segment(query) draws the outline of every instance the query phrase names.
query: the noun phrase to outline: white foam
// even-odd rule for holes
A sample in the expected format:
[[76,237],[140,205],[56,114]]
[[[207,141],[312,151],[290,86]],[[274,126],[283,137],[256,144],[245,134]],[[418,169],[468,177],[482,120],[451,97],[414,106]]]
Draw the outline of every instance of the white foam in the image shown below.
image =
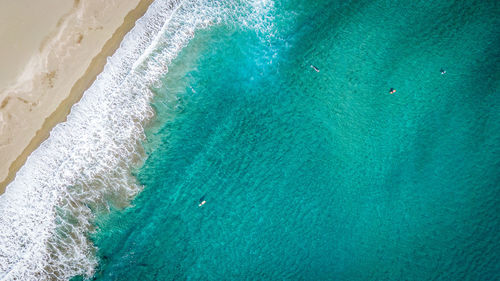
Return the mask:
[[[46,141],[33,152],[0,199],[0,280],[66,280],[76,275],[92,276],[97,263],[94,246],[88,241],[86,233],[93,230],[92,222],[94,215],[90,209],[105,208],[109,202],[118,206],[125,206],[142,189],[130,175],[130,168],[142,157],[140,143],[144,138],[143,124],[155,115],[150,105],[152,94],[150,87],[167,72],[170,63],[194,35],[195,30],[226,20],[227,15],[237,4],[226,2],[185,0],[156,0],[145,14],[125,37],[120,47],[113,56],[109,58],[104,70],[89,89],[85,92],[80,102],[74,105],[66,121],[56,126]],[[255,4],[263,1],[249,1],[249,13],[262,8]]]

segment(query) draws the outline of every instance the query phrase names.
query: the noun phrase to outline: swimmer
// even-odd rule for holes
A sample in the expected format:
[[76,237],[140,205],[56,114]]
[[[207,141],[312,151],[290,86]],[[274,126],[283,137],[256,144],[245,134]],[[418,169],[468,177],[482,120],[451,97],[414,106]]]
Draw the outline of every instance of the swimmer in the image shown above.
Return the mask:
[[389,93],[392,94],[394,94],[396,91],[396,89],[392,88],[391,87]]
[[442,67],[440,70],[440,71],[443,76],[446,72]]
[[320,70],[316,67],[313,65],[311,65],[311,69],[312,67],[316,72],[320,72]]
[[206,202],[205,197],[205,195],[203,196],[199,199],[199,207],[203,206]]

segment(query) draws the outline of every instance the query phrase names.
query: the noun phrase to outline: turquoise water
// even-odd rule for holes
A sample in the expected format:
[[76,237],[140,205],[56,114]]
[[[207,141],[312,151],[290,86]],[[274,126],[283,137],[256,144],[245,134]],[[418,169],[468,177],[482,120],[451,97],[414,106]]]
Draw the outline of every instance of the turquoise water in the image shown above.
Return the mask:
[[[145,146],[147,156],[142,167],[132,172],[145,187],[128,208],[101,215],[96,223],[99,230],[91,236],[99,250],[100,266],[95,276],[97,280],[493,280],[500,276],[500,59],[499,4],[494,1],[419,2],[413,1],[297,1],[275,1],[272,11],[273,28],[257,31],[232,24],[222,24],[199,30],[173,63],[155,91],[154,107],[158,115],[148,128]],[[204,196],[207,204],[198,208],[198,200]],[[398,91],[392,96],[388,92],[391,87]],[[311,64],[319,68],[320,72],[313,71]]]

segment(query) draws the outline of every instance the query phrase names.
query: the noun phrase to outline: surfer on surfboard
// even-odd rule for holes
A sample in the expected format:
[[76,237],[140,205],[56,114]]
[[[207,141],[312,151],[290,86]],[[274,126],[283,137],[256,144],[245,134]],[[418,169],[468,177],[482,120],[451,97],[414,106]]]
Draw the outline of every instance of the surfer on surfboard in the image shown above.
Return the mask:
[[206,203],[205,196],[206,195],[202,196],[199,200],[199,205],[197,206],[201,207],[202,206]]

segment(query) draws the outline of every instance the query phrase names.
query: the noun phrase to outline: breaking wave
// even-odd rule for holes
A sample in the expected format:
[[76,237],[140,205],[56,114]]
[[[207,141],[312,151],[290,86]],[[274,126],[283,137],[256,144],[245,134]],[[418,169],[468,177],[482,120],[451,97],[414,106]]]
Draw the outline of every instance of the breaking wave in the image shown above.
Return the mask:
[[76,275],[92,276],[97,265],[96,251],[87,234],[94,230],[93,219],[97,213],[109,210],[110,206],[127,207],[130,201],[142,188],[129,171],[140,164],[144,156],[141,146],[144,137],[144,125],[155,115],[150,103],[153,94],[151,89],[158,80],[168,72],[168,65],[195,34],[195,30],[224,22],[231,22],[255,29],[270,28],[262,24],[273,3],[269,1],[202,1],[158,0],[151,5],[146,13],[126,36],[115,54],[109,58],[104,70],[89,89],[85,92],[80,102],[74,105],[66,121],[56,126],[46,141],[33,152],[0,199],[0,280],[66,280]]

